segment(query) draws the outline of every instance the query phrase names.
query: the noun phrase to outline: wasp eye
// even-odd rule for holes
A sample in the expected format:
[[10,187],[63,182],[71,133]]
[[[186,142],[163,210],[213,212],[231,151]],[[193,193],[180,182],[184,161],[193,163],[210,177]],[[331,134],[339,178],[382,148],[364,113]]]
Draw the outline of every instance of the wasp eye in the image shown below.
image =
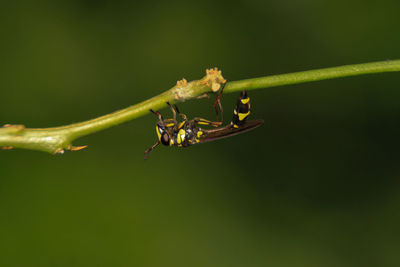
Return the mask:
[[167,133],[165,132],[164,132],[161,137],[161,143],[164,145],[169,146],[169,137]]

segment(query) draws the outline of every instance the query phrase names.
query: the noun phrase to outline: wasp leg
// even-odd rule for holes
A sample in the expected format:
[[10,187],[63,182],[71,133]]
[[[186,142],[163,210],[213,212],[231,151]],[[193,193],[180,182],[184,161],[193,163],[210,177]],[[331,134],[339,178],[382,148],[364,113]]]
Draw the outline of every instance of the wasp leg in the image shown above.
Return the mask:
[[[187,122],[187,118],[185,114],[181,113],[177,105],[175,104],[174,103],[174,107],[178,115],[182,118],[182,122],[178,123],[180,124],[176,123],[175,131],[176,130],[177,132],[177,130],[182,128],[185,124]],[[171,107],[170,105],[171,109],[174,109]]]
[[[168,102],[166,102],[167,104],[170,108],[173,114],[173,119],[176,124],[176,115],[177,113],[172,105]],[[175,106],[176,108],[176,105]],[[179,114],[179,111],[178,112]]]
[[205,125],[209,125],[215,127],[221,126],[222,122],[214,122],[201,118],[197,117],[192,120],[193,121],[197,124]]
[[179,111],[179,109],[176,104],[174,104],[175,110],[176,110],[178,115],[181,116],[183,121],[187,121],[187,116]]
[[[179,115],[179,110],[176,105],[173,106],[175,106],[175,110],[174,108],[169,102],[166,102],[167,104],[170,108],[173,114],[173,120],[172,118],[174,125],[174,130],[176,131],[185,123],[183,122],[178,125],[178,123],[176,119],[176,114],[178,113]],[[176,108],[177,111],[175,111]]]
[[[216,112],[216,121],[221,122],[222,124],[223,118],[223,110],[222,105],[220,99],[220,94],[217,98],[217,99],[214,103],[214,108]],[[217,103],[218,105],[221,113],[221,117],[219,121],[219,116],[217,107]]]
[[160,112],[156,111],[155,111],[152,109],[150,109],[150,113],[151,112],[156,115],[159,119],[161,121],[163,121],[163,118]]
[[158,140],[154,145],[145,151],[144,154],[145,154],[144,159],[147,159],[154,148],[156,148],[160,143]]
[[[214,103],[214,109],[216,112],[216,121],[218,121],[222,123],[223,119],[223,110],[221,102],[221,100],[220,100],[222,96],[223,90],[226,84],[227,83],[224,83],[221,88],[217,97]],[[217,119],[219,118],[218,108],[217,110],[217,104],[218,104],[221,114],[221,120]]]

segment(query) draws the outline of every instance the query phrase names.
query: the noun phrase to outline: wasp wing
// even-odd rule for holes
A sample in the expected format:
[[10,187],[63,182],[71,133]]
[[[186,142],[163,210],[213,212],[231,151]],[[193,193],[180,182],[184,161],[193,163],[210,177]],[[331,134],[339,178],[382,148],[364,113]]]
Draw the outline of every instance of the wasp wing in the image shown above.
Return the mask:
[[226,126],[208,130],[201,130],[205,133],[199,138],[199,143],[203,143],[220,139],[232,136],[249,131],[256,128],[260,126],[264,123],[264,120],[250,120],[245,123],[238,128],[233,127],[232,125],[228,125]]

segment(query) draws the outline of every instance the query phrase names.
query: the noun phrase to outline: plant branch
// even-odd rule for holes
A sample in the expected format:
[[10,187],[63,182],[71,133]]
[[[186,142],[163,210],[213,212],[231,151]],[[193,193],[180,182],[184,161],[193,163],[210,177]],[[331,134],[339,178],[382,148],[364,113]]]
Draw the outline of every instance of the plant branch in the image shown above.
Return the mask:
[[[206,71],[206,76],[200,80],[188,82],[184,79],[178,82],[176,86],[159,95],[138,104],[129,107],[91,120],[60,127],[35,129],[31,128],[26,128],[22,125],[4,125],[0,130],[0,145],[3,149],[18,148],[37,150],[57,154],[62,154],[66,150],[79,150],[85,147],[74,147],[71,143],[77,138],[94,133],[142,116],[149,113],[150,109],[158,110],[162,108],[167,107],[166,102],[175,103],[197,98],[209,92],[217,92],[226,81],[217,69],[212,69]],[[294,84],[351,76],[376,73],[400,71],[400,60],[392,60],[371,63],[359,64],[314,70],[286,74],[266,76],[265,77],[228,82],[224,89],[224,93],[229,93],[244,90],[252,90]]]
[[349,65],[305,71],[286,74],[274,75],[257,78],[228,82],[223,92],[228,93],[243,90],[243,89],[250,90],[295,84],[317,81],[328,79],[338,78],[368,74],[387,72],[393,72],[400,71],[400,60],[389,60],[377,62],[360,64]]

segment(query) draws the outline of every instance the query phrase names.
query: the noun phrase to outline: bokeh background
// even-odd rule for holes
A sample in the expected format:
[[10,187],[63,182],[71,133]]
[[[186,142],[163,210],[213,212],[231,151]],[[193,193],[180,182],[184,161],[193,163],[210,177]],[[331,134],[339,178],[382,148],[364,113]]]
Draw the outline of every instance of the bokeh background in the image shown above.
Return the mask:
[[[254,118],[263,118],[266,123],[256,130],[234,137],[185,149],[159,147],[146,162],[142,153],[157,140],[154,130],[156,118],[150,115],[78,140],[75,145],[89,145],[89,149],[60,156],[25,150],[0,151],[0,266],[400,266],[400,126],[400,77],[397,72],[250,91]],[[400,2],[396,0],[367,1],[363,0],[206,1],[197,2],[179,1],[26,1],[2,1],[0,11],[0,123],[15,123],[35,127],[58,126],[90,119],[137,103],[170,88],[182,77],[191,80],[203,77],[206,68],[218,66],[228,80],[234,80],[334,66],[400,58]],[[180,109],[189,116],[215,117],[212,98],[180,104]],[[223,95],[225,110],[232,109],[238,94]]]

